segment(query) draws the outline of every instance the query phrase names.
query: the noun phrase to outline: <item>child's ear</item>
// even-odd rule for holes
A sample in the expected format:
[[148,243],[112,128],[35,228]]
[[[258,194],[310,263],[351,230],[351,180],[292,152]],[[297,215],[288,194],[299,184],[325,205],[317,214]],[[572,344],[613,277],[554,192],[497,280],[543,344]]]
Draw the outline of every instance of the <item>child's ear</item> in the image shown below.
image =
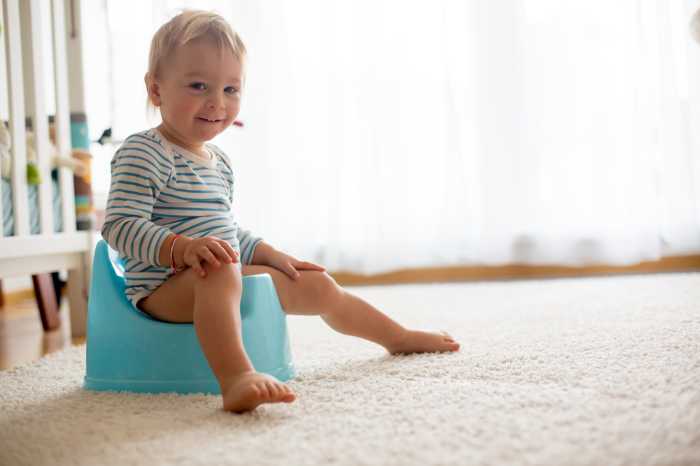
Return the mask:
[[160,106],[161,101],[160,96],[160,91],[158,82],[148,73],[145,73],[144,80],[146,85],[148,97],[152,104],[156,107]]

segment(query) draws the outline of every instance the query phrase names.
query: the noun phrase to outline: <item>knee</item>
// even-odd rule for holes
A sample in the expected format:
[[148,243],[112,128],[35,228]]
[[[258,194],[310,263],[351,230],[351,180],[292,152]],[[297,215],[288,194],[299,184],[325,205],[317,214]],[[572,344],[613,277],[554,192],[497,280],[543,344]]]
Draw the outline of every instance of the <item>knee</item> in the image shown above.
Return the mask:
[[343,294],[343,290],[330,275],[325,272],[307,272],[308,280],[309,296],[312,302],[318,303],[325,307],[334,303],[341,298]]
[[196,276],[196,287],[209,290],[215,288],[223,293],[227,292],[240,294],[242,289],[242,279],[240,269],[234,264],[221,264],[217,267],[206,263],[203,267],[206,273],[204,277]]

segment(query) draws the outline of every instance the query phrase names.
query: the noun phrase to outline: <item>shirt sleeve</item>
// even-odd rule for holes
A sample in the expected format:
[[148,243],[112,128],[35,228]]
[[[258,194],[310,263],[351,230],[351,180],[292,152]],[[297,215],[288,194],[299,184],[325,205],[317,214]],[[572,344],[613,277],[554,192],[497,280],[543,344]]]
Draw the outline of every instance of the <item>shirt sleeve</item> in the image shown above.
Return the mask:
[[154,204],[161,190],[165,185],[173,169],[173,164],[171,159],[158,143],[141,135],[136,135],[127,139],[116,153],[111,163],[111,184],[102,233],[103,238],[124,257],[135,258],[150,265],[159,266],[159,253],[163,243],[170,233],[170,229],[154,224],[151,220]]
[[252,264],[252,262],[256,246],[264,239],[252,235],[250,231],[239,228],[237,234],[240,249],[241,257],[240,259],[242,264],[248,265]]

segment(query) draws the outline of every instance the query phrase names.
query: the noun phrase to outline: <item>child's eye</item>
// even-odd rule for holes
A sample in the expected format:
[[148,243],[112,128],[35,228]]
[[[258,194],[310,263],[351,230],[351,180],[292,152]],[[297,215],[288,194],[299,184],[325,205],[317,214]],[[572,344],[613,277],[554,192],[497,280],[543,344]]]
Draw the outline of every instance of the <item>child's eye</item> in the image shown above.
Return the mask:
[[189,83],[189,87],[196,90],[206,90],[206,84],[201,82],[195,82],[190,84]]
[[239,89],[236,88],[232,86],[229,86],[224,89],[225,93],[233,95],[237,95],[239,93]]

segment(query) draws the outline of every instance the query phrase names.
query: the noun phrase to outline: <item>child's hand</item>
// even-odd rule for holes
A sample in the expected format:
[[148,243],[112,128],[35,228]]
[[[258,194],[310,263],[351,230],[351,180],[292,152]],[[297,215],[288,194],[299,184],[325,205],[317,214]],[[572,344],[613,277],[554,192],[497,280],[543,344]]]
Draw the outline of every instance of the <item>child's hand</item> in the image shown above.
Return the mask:
[[183,252],[183,261],[186,266],[192,267],[197,274],[203,277],[207,276],[201,262],[206,262],[215,267],[219,267],[222,263],[234,263],[239,261],[238,253],[228,242],[212,236],[191,239],[185,244]]
[[286,274],[295,281],[300,275],[298,270],[306,270],[325,271],[326,269],[319,265],[310,262],[300,261],[293,257],[280,251],[275,250],[268,259],[268,265]]

